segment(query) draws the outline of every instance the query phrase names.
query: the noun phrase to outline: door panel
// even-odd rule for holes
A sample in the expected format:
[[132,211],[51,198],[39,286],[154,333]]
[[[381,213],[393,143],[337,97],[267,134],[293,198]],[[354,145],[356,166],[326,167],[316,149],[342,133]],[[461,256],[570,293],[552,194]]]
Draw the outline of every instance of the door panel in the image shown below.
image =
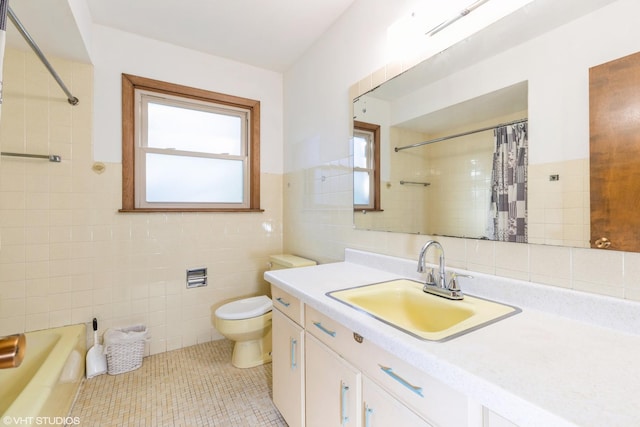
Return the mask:
[[362,400],[361,391],[361,376],[360,372],[314,337],[307,333],[305,338],[306,366],[306,427],[358,427],[362,425],[360,406]]
[[[603,249],[640,252],[640,52],[594,67],[590,69],[590,173],[591,213],[591,246]],[[601,238],[606,238],[610,243],[603,242]]]
[[304,332],[301,327],[293,322],[278,310],[274,309],[272,313],[273,324],[272,329],[272,338],[273,342],[272,349],[273,401],[290,427],[304,427],[304,398],[305,394],[304,379]]

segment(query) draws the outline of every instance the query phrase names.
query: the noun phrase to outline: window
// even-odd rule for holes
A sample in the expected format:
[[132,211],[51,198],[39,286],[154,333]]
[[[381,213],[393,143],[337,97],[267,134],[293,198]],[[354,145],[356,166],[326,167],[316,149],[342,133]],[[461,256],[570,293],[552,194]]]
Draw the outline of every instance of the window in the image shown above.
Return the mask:
[[354,185],[354,200],[353,202],[355,210],[381,210],[380,197],[380,126],[378,125],[355,121],[354,126],[353,151],[354,153],[354,171],[353,175]]
[[258,101],[122,74],[123,123],[123,211],[260,211],[259,137],[260,105]]

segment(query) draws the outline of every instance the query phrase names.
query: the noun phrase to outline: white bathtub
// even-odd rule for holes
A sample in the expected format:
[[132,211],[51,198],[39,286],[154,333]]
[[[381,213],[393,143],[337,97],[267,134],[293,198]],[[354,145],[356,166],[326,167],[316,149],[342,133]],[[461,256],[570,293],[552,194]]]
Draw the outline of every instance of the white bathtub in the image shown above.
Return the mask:
[[26,333],[27,340],[25,357],[19,368],[0,369],[0,425],[7,420],[13,420],[8,424],[45,424],[46,418],[35,419],[39,417],[48,417],[49,421],[57,417],[66,417],[70,409],[85,372],[86,337],[86,328],[84,324]]

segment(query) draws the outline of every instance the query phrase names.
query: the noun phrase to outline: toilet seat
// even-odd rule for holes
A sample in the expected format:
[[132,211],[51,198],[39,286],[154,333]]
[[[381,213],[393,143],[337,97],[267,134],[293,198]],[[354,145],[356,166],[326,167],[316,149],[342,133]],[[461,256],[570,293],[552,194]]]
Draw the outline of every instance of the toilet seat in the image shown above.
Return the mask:
[[215,316],[221,319],[230,320],[237,320],[255,317],[262,315],[272,310],[272,301],[269,297],[262,295],[243,299],[224,304],[215,311]]

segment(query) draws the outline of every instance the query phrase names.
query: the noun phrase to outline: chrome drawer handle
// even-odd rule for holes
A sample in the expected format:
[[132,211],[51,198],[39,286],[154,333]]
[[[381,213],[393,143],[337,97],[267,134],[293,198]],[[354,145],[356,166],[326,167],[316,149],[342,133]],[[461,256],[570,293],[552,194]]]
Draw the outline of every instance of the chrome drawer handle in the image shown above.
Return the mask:
[[280,297],[276,298],[276,301],[283,305],[283,306],[288,307],[290,306],[290,303],[286,302]]
[[327,334],[333,337],[335,337],[337,332],[326,329],[321,323],[322,322],[313,322],[314,325],[321,330]]
[[392,368],[379,365],[382,371],[401,384],[408,389],[422,397],[424,397],[422,387],[415,386],[411,384],[403,378],[394,373]]

